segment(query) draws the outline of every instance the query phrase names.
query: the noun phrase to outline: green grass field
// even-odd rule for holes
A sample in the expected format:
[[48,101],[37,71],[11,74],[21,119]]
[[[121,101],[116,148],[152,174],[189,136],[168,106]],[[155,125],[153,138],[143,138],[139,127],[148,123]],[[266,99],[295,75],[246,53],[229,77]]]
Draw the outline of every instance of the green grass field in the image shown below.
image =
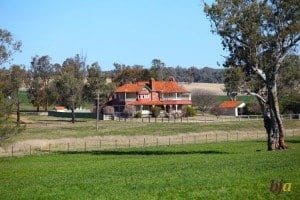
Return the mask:
[[[47,155],[6,158],[0,158],[0,199],[7,199],[298,199],[300,192],[300,150],[300,137],[288,141],[289,149],[285,151],[267,152],[265,142],[249,142],[188,145],[138,149],[130,149],[96,152],[54,153]],[[283,192],[276,194],[269,191],[271,180],[292,183],[291,192]]]

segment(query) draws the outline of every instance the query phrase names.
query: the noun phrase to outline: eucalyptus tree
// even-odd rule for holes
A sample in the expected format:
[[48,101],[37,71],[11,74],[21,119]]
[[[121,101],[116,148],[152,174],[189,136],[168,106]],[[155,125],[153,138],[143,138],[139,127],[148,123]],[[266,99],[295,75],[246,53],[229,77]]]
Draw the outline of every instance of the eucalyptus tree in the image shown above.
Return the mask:
[[72,123],[75,123],[75,111],[76,107],[79,107],[82,103],[82,95],[84,83],[85,73],[85,63],[84,59],[77,54],[74,58],[69,58],[64,61],[61,67],[57,68],[59,70],[54,73],[56,74],[52,83],[52,92],[56,98],[56,102],[70,109],[72,114]]
[[[246,76],[246,79],[243,90],[256,97],[260,105],[264,119],[264,124],[268,137],[268,150],[279,149],[287,149],[284,139],[285,131],[279,108],[278,91],[278,76],[279,72],[283,66],[283,62],[288,55],[294,52],[299,44],[300,36],[300,10],[299,12],[300,1],[288,0],[255,0],[251,1],[239,0],[218,0],[210,5],[206,4],[204,9],[212,24],[212,30],[222,37],[222,46],[230,52],[224,64],[225,67],[234,68],[241,68]],[[250,88],[247,83],[251,83]]]
[[49,100],[51,99],[49,96],[49,83],[54,73],[54,68],[50,61],[51,59],[50,57],[46,55],[47,56],[36,56],[32,58],[31,64],[29,72],[30,75],[28,83],[29,82],[28,96],[32,104],[37,107],[38,112],[41,106],[45,109],[46,112],[48,110]]

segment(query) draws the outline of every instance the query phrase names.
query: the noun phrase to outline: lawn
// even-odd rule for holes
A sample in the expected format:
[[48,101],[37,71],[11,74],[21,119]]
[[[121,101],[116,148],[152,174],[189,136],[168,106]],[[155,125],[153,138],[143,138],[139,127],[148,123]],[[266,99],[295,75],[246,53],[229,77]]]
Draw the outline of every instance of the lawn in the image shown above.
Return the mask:
[[[74,152],[69,154],[62,152],[52,153],[47,155],[6,158],[0,158],[0,191],[1,199],[275,199],[296,199],[300,194],[299,188],[300,184],[300,137],[288,141],[289,149],[285,151],[267,152],[265,142],[256,142],[252,141],[211,144],[185,145],[165,147],[155,147],[117,150],[117,151]],[[269,187],[272,180],[292,183],[291,191],[277,194],[270,192]]]
[[[28,139],[48,139],[68,137],[104,136],[105,135],[170,135],[194,133],[202,133],[216,131],[222,132],[231,131],[247,131],[255,133],[259,131],[263,135],[265,132],[262,121],[260,120],[233,122],[195,123],[196,122],[188,123],[173,122],[157,123],[140,122],[108,121],[99,121],[99,131],[96,131],[96,127],[95,120],[87,119],[72,124],[68,121],[62,121],[64,118],[59,118],[44,116],[29,116],[20,118],[31,122],[26,125],[26,129],[20,134],[14,136],[4,143],[9,144],[16,141]],[[288,129],[296,129],[300,127],[300,120],[285,120],[285,127]]]

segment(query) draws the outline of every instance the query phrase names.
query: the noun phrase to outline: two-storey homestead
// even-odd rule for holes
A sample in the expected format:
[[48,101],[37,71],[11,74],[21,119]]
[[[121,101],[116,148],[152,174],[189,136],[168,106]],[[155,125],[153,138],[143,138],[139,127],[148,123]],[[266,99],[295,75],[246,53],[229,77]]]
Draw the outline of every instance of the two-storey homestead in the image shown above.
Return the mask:
[[192,104],[191,99],[191,93],[183,87],[178,84],[173,77],[166,81],[157,81],[152,78],[148,81],[141,81],[134,83],[129,83],[122,85],[116,89],[111,100],[106,104],[112,106],[113,106],[116,114],[122,114],[126,106],[129,105],[134,106],[136,111],[140,111],[144,114],[149,114],[151,107],[158,106],[167,113],[181,113],[183,106]]

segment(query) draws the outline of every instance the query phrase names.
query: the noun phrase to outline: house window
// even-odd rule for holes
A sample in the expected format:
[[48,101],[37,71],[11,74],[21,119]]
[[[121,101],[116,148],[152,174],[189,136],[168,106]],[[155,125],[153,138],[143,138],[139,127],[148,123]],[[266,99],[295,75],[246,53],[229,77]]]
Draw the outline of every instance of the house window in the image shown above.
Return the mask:
[[139,95],[139,99],[148,99],[149,98],[149,94],[144,94],[146,95]]

